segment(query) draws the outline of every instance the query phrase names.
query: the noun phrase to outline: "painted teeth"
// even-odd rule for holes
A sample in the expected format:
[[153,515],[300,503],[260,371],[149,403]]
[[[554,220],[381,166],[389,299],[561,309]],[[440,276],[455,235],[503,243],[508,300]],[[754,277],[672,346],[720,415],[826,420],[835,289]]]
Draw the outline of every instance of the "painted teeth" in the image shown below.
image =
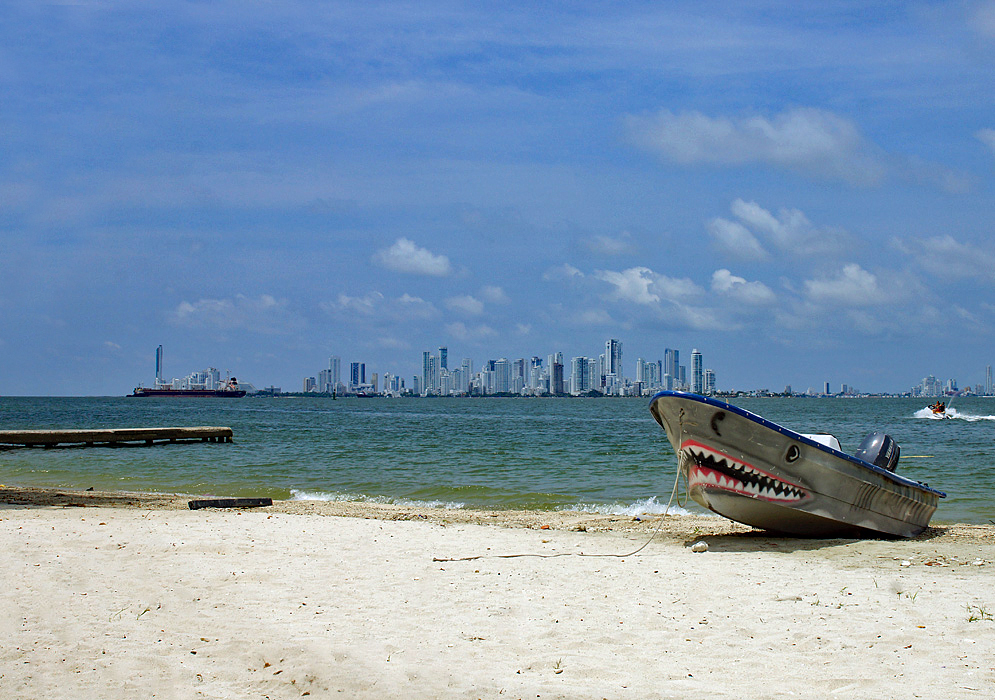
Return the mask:
[[756,498],[773,501],[799,501],[807,496],[806,492],[790,484],[785,483],[747,464],[733,460],[722,454],[695,444],[684,449],[700,467],[693,482],[700,485],[711,486],[751,496]]

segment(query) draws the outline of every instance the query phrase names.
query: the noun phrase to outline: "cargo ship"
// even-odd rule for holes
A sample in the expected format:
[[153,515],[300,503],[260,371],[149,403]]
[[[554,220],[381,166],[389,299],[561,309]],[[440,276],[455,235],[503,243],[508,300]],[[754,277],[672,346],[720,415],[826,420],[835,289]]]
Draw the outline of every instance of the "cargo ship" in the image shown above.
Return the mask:
[[236,378],[232,377],[218,384],[218,388],[210,389],[203,385],[195,384],[188,388],[174,388],[171,383],[163,382],[163,348],[160,344],[156,351],[156,377],[154,385],[150,387],[137,386],[129,397],[193,397],[240,398],[245,396],[247,392],[240,388]]
[[233,377],[219,389],[175,389],[168,385],[151,387],[136,387],[130,397],[207,397],[238,398],[246,396],[246,391],[238,388],[237,379]]

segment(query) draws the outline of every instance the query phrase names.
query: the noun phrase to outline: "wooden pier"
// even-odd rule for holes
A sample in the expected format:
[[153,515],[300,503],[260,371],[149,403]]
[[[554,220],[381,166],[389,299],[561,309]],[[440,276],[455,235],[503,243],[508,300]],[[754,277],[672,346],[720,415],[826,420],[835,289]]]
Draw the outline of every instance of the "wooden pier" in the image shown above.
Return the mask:
[[231,443],[234,431],[229,427],[200,426],[195,427],[133,428],[82,430],[0,430],[0,447],[40,447],[51,448],[61,446],[103,446],[152,445],[156,443],[199,442],[208,442]]

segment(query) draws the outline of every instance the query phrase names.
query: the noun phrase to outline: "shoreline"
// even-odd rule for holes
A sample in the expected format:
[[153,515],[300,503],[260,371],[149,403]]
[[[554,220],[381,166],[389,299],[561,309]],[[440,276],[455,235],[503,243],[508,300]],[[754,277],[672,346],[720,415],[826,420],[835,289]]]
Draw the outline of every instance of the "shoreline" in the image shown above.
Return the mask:
[[[572,530],[580,531],[633,533],[655,531],[658,537],[677,539],[692,537],[735,537],[766,540],[855,542],[864,541],[918,542],[973,541],[980,545],[995,543],[995,524],[955,523],[933,523],[917,537],[905,539],[871,538],[829,538],[825,540],[798,538],[760,530],[713,514],[688,513],[677,515],[647,514],[636,516],[564,510],[500,510],[388,504],[354,501],[273,499],[273,505],[256,508],[232,508],[207,510],[236,512],[263,511],[270,513],[373,519],[389,521],[414,520],[443,524],[493,525],[512,528]],[[87,490],[0,485],[0,510],[13,507],[124,508],[148,511],[189,510],[188,502],[199,497],[191,495],[141,492]]]
[[[190,510],[183,496],[5,487],[0,488],[0,566],[7,584],[0,588],[0,685],[6,697],[191,698],[520,698],[755,698],[980,699],[995,694],[995,526],[940,525],[911,540],[812,540],[778,537],[711,516],[628,517],[569,512],[461,511],[340,502],[279,501],[262,508]],[[707,551],[695,554],[690,544],[707,543]]]

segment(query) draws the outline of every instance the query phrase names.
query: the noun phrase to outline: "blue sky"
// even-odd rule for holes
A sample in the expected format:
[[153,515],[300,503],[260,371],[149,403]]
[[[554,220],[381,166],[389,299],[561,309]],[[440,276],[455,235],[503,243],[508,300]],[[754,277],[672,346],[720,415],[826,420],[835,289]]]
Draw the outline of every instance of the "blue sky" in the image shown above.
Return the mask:
[[451,359],[600,354],[608,337],[622,339],[626,374],[633,375],[636,358],[659,359],[665,348],[700,349],[722,388],[804,388],[846,383],[868,391],[904,391],[928,374],[976,385],[995,361],[995,3],[965,2],[544,3],[490,2],[70,2],[50,4],[13,0],[0,8],[0,394],[122,394],[153,377],[155,346],[163,343],[170,377],[213,365],[259,385],[298,390],[303,376],[318,374],[332,354],[408,378],[420,371],[421,352],[447,345]]

